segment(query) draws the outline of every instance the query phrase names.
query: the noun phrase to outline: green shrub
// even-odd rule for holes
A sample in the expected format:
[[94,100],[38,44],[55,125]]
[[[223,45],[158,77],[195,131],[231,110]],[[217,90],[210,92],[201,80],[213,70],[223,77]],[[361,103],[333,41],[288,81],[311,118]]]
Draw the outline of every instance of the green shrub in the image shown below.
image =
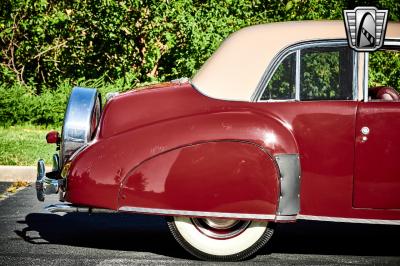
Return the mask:
[[3,85],[0,86],[0,124],[8,126],[14,124],[29,120],[31,115],[30,112],[32,108],[33,100],[33,93],[28,91],[26,87],[23,86],[16,83],[16,84],[10,87],[7,87]]
[[140,85],[132,74],[129,79],[125,78],[119,79],[114,82],[105,82],[103,77],[95,80],[82,80],[77,83],[73,83],[68,80],[61,84],[53,90],[47,88],[43,88],[40,94],[35,94],[32,87],[16,83],[11,86],[0,85],[0,126],[7,126],[28,123],[34,125],[47,125],[61,126],[63,121],[65,111],[67,102],[72,89],[75,86],[89,87],[98,89],[102,96],[102,102],[105,103],[105,96],[108,92],[123,91],[130,89],[135,85]]

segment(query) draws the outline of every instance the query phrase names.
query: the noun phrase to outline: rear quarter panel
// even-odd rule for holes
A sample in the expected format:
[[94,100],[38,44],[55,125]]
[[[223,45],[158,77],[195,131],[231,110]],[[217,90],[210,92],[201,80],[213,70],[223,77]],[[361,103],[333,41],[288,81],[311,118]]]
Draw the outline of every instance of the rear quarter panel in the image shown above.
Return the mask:
[[[68,189],[66,197],[68,201],[78,204],[115,209],[119,208],[118,199],[118,193],[123,183],[141,163],[160,154],[182,147],[201,143],[225,141],[244,142],[249,143],[253,147],[258,146],[253,155],[248,152],[242,154],[242,159],[253,160],[252,156],[257,156],[262,151],[267,160],[276,154],[289,153],[298,153],[296,143],[290,131],[281,121],[267,112],[254,108],[254,103],[232,102],[211,99],[200,94],[188,84],[178,86],[130,93],[124,97],[117,97],[109,102],[105,109],[100,130],[96,138],[90,146],[79,154],[74,160],[68,179]],[[210,164],[217,171],[228,171],[223,164],[224,154],[218,150]],[[227,172],[217,177],[219,183],[224,182],[228,187],[230,178]],[[254,183],[246,187],[249,192],[241,191],[244,195],[260,188]],[[186,175],[192,175],[195,168],[185,167]],[[261,174],[267,174],[273,168],[270,163]],[[236,186],[241,182],[237,182],[229,187],[236,192]],[[254,175],[249,168],[245,168],[249,176]],[[182,196],[180,200],[192,202]],[[207,188],[199,187],[199,192]],[[198,207],[193,200],[193,208]],[[277,186],[271,191],[277,191]],[[248,212],[245,208],[241,212]],[[275,178],[279,176],[274,172]],[[218,209],[216,204],[212,207]],[[263,181],[259,180],[261,185]]]

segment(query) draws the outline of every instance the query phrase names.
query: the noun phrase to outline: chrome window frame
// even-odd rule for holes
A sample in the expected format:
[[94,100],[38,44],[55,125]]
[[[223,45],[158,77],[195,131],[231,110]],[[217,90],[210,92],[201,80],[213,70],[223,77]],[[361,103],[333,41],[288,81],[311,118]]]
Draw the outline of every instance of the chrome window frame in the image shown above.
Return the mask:
[[368,102],[369,101],[368,97],[368,91],[369,85],[368,86],[369,79],[368,81],[369,71],[368,67],[369,59],[369,54],[370,53],[366,52],[364,54],[364,60],[363,81],[363,100],[364,102]]
[[[332,39],[330,40],[322,40],[308,41],[294,44],[287,47],[283,49],[274,57],[269,65],[266,69],[251,98],[251,102],[283,102],[300,101],[300,76],[301,50],[309,48],[322,47],[341,47],[345,46],[348,47],[347,39]],[[262,95],[266,89],[268,84],[275,73],[278,67],[284,59],[292,53],[296,53],[296,66],[295,89],[295,99],[277,99],[261,100]],[[352,88],[353,92],[353,101],[357,100],[358,88],[358,59],[357,52],[353,51],[353,84]]]

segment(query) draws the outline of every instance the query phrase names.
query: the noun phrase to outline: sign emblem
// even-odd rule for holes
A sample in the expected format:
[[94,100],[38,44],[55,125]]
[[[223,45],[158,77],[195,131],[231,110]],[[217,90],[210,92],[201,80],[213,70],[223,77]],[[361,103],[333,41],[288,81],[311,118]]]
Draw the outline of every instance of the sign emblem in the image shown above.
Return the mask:
[[344,17],[347,36],[348,42],[350,47],[357,51],[363,52],[368,51],[374,51],[378,49],[382,46],[385,37],[387,22],[387,16],[388,10],[379,10],[374,7],[358,7],[353,10],[344,10]]

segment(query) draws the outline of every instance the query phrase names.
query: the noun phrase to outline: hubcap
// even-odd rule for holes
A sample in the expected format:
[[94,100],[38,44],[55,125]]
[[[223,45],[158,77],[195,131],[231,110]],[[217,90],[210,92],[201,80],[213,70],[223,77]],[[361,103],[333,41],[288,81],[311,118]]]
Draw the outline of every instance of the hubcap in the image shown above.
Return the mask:
[[226,219],[204,218],[195,218],[191,219],[193,223],[200,232],[210,237],[220,239],[224,239],[231,238],[238,235],[244,231],[250,223],[250,221],[230,220]]
[[206,224],[212,228],[219,229],[227,229],[232,227],[238,223],[240,221],[236,220],[232,220],[216,219],[203,219],[203,220]]

